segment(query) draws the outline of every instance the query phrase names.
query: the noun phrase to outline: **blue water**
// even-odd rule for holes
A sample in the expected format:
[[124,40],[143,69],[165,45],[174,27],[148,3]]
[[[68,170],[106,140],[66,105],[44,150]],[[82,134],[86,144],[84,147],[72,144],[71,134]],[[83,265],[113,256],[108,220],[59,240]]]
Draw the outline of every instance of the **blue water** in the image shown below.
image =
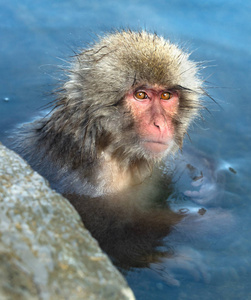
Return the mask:
[[[148,269],[137,270],[128,273],[126,277],[138,300],[140,299],[251,299],[251,261],[250,257],[251,245],[251,171],[250,155],[251,143],[251,77],[250,73],[251,61],[251,3],[247,1],[213,0],[209,1],[191,0],[120,1],[50,0],[36,1],[26,0],[18,1],[12,0],[6,1],[0,0],[0,36],[1,40],[0,55],[0,140],[5,142],[8,131],[22,122],[28,121],[39,114],[41,107],[51,100],[49,93],[55,88],[60,76],[60,67],[66,64],[64,59],[72,55],[74,50],[84,47],[95,35],[114,28],[128,28],[137,29],[141,28],[156,32],[189,49],[194,60],[204,61],[208,68],[202,71],[202,75],[207,79],[208,91],[219,105],[215,105],[210,99],[205,99],[205,106],[209,107],[210,113],[204,112],[202,121],[197,122],[189,132],[193,147],[199,149],[215,161],[225,173],[225,183],[223,196],[217,208],[225,211],[213,226],[214,230],[203,233],[198,229],[190,238],[186,236],[184,244],[191,247],[201,255],[203,262],[209,264],[210,280],[197,280],[191,277],[182,279],[180,287],[172,287],[166,283],[165,276]],[[233,168],[237,173],[230,172],[229,167]]]

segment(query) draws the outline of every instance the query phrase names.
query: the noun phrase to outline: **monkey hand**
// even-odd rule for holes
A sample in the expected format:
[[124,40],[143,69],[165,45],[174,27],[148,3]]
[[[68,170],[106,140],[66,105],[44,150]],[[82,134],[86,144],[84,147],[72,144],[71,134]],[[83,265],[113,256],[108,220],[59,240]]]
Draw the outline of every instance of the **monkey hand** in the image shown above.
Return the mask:
[[220,191],[218,186],[216,182],[213,182],[206,177],[205,178],[202,174],[202,177],[198,179],[192,179],[191,185],[194,189],[184,191],[184,195],[190,198],[195,202],[199,204],[205,204],[209,202],[216,197],[217,197]]
[[186,247],[182,247],[184,248],[178,250],[173,257],[165,258],[163,262],[151,264],[151,269],[155,271],[158,275],[162,277],[167,284],[173,286],[181,286],[181,281],[187,278],[191,278],[197,281],[202,281],[206,283],[210,283],[210,276],[208,268],[203,260],[203,256],[197,251],[193,249]]
[[194,162],[193,164],[186,164],[185,171],[182,175],[183,189],[183,194],[188,197],[194,202],[198,204],[203,205],[209,204],[213,205],[217,198],[217,203],[223,191],[224,182],[224,178],[222,173],[214,167],[213,163],[206,159],[202,159],[198,163]]
[[200,152],[195,149],[187,148],[181,156],[177,156],[177,158],[174,162],[174,169],[173,171],[174,175],[173,180],[178,191],[184,196],[190,198],[190,200],[200,205],[205,205],[209,204],[211,206],[215,204],[219,205],[218,204],[224,189],[225,181],[225,176],[217,162]]

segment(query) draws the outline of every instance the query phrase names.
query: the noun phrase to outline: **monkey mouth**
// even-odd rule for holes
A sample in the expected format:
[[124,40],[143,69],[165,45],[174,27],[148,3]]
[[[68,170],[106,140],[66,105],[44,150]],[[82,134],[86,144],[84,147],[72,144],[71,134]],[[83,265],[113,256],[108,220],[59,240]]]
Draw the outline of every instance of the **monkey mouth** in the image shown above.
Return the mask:
[[145,148],[149,151],[155,154],[160,154],[166,151],[169,147],[169,143],[167,141],[151,140],[144,140],[143,143]]

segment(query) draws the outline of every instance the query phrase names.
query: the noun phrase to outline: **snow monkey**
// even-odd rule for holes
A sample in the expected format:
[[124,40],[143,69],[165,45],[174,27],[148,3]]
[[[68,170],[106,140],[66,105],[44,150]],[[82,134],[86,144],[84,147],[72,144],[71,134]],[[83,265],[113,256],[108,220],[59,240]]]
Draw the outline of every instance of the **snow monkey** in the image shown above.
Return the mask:
[[[195,120],[203,106],[201,98],[206,93],[203,89],[203,82],[199,75],[199,64],[189,59],[189,54],[162,37],[145,31],[134,32],[127,29],[106,34],[80,53],[74,56],[70,65],[65,82],[58,93],[51,112],[46,116],[26,126],[20,136],[19,151],[33,167],[48,179],[52,185],[72,203],[79,213],[85,225],[99,242],[101,248],[109,254],[117,264],[142,267],[171,256],[162,238],[167,235],[172,227],[183,223],[185,218],[182,212],[172,210],[166,199],[172,192],[172,188],[165,176],[162,166],[168,167],[168,157],[172,157],[182,146],[184,137],[190,124]],[[186,165],[197,187],[210,170],[197,173],[191,161]],[[199,221],[208,217],[203,208],[198,211]],[[211,192],[213,185],[209,184],[203,189]],[[174,280],[172,284],[179,284]]]
[[189,59],[189,55],[162,37],[144,31],[140,32],[133,32],[129,30],[109,34],[75,56],[68,74],[68,78],[59,93],[52,112],[46,117],[30,125],[22,138],[21,146],[23,155],[33,166],[52,182],[56,182],[58,190],[64,194],[70,193],[96,195],[120,193],[134,185],[141,183],[149,176],[156,165],[165,157],[173,154],[182,146],[183,138],[190,124],[198,114],[200,106],[200,97],[203,93],[202,82],[198,75],[198,65]]

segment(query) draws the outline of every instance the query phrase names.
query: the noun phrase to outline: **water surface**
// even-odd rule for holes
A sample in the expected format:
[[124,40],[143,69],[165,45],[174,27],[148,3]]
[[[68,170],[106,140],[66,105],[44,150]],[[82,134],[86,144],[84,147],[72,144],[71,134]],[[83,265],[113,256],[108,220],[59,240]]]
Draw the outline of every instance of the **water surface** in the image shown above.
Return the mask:
[[[184,262],[185,269],[194,271],[174,270],[174,277],[179,279],[180,287],[170,285],[167,279],[173,269],[167,261],[147,268],[139,268],[127,272],[126,277],[135,294],[138,299],[247,299],[251,298],[250,282],[251,278],[250,254],[251,246],[250,231],[251,219],[250,154],[251,142],[250,65],[251,61],[250,24],[251,4],[247,1],[221,1],[178,0],[166,1],[162,0],[152,1],[65,1],[6,1],[0,0],[0,16],[2,21],[0,27],[1,44],[0,77],[0,140],[7,144],[8,132],[20,123],[29,121],[41,112],[40,108],[52,99],[48,94],[56,87],[60,77],[60,67],[66,65],[65,61],[75,50],[85,46],[95,35],[107,30],[120,27],[136,29],[141,28],[157,32],[191,50],[193,60],[204,61],[208,68],[202,71],[203,78],[207,78],[208,93],[218,102],[218,106],[210,99],[204,99],[210,113],[205,110],[202,120],[195,123],[190,132],[192,147],[201,151],[213,162],[218,173],[224,175],[224,187],[220,197],[206,204],[206,208],[214,217],[203,226],[199,223],[197,227],[188,222],[185,230],[171,234],[166,238],[166,245],[170,244],[181,249],[191,249],[184,251],[194,258],[193,262]],[[186,145],[191,145],[190,139],[186,139]],[[198,264],[194,263],[198,254]],[[183,206],[181,202],[174,204]],[[186,197],[182,201],[188,201]]]

